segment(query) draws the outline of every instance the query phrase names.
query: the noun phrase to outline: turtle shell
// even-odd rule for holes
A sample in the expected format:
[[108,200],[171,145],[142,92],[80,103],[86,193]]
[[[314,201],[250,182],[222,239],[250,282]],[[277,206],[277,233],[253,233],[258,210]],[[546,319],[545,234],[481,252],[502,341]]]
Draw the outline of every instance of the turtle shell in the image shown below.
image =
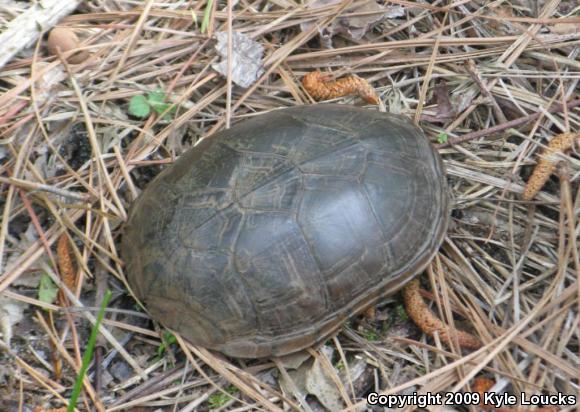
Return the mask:
[[426,266],[444,239],[449,216],[449,204],[444,169],[438,154],[419,129],[403,117],[349,106],[320,104],[282,109],[256,116],[201,141],[155,178],[132,206],[123,236],[122,249],[129,285],[153,317],[194,344],[220,351],[230,356],[250,358],[284,355],[321,342],[340,327],[347,318],[375,303],[381,297],[395,292]]

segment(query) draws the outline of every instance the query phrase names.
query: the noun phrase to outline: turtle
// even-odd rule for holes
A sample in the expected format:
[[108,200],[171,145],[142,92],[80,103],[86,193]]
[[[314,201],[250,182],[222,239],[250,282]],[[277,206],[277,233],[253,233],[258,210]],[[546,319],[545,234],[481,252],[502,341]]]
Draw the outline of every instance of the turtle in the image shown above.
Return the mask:
[[259,358],[283,356],[321,343],[338,330],[346,320],[401,288],[428,265],[445,237],[450,215],[450,201],[442,159],[421,130],[405,117],[346,105],[318,104],[284,108],[253,116],[198,142],[162,172],[141,193],[131,207],[123,232],[121,249],[129,286],[153,318],[193,343],[237,358]]

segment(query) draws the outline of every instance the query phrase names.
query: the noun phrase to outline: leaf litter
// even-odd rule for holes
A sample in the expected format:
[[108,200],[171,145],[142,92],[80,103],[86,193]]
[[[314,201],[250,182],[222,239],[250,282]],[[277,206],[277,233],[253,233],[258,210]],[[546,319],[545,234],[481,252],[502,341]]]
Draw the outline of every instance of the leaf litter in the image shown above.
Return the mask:
[[[392,5],[386,6],[373,0],[363,2],[359,6],[353,7],[348,16],[336,18],[329,26],[317,28],[320,36],[330,39],[336,35],[344,34],[353,40],[358,40],[362,39],[364,35],[376,25],[386,19],[394,19],[403,17],[405,14],[405,10],[402,6],[396,5]],[[339,4],[341,0],[315,0],[308,3],[307,9],[314,10],[318,8]],[[301,24],[302,31],[309,31],[318,24],[316,22],[310,21]]]
[[[253,40],[248,36],[234,31],[232,34],[232,55],[231,62],[232,70],[231,74],[233,82],[242,87],[246,88],[252,85],[262,74],[264,70],[261,61],[264,51],[264,47],[259,43]],[[212,68],[227,78],[228,72],[228,32],[216,32],[217,43],[215,47],[217,52],[222,58],[220,62],[212,65]]]

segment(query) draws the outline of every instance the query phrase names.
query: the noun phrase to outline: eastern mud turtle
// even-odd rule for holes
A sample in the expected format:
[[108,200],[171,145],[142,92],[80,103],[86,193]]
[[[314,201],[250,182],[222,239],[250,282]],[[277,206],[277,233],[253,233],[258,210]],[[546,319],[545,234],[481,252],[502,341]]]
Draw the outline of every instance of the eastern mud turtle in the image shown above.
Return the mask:
[[203,141],[184,154],[153,181],[132,206],[123,237],[122,248],[129,284],[153,317],[191,342],[232,356],[249,358],[285,355],[327,339],[348,318],[376,302],[380,297],[394,293],[425,267],[436,252],[446,232],[449,215],[449,202],[444,170],[439,156],[420,130],[404,117],[349,106],[320,104],[278,110],[246,120]]

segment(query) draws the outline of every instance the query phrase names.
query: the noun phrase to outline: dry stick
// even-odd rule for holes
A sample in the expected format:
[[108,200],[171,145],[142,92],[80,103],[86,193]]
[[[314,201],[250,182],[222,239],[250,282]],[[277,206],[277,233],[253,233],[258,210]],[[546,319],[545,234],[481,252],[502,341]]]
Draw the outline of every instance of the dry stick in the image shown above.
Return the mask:
[[[45,251],[41,240],[37,240],[13,262],[11,264],[0,276],[0,293],[9,294],[6,290],[10,284],[30,267]],[[50,246],[55,242],[60,233],[54,226],[45,232]],[[74,210],[70,213],[69,220],[72,226],[85,212],[81,210]],[[0,225],[0,230],[5,227],[9,225]],[[55,307],[50,309],[59,309]]]
[[[577,214],[574,213],[574,208],[571,191],[569,173],[570,173],[565,162],[560,167],[559,173],[561,188],[561,195],[562,199],[565,199],[563,209],[565,209],[565,213],[560,212],[562,216],[561,219],[564,219],[564,215],[567,215],[568,235],[568,241],[571,243],[570,248],[575,269],[576,269],[576,276],[580,276],[580,254],[578,250],[576,231],[576,222]],[[574,203],[578,205],[580,198],[580,190],[576,194],[576,199]],[[580,296],[580,282],[577,282],[577,295]],[[580,299],[577,303],[577,309],[580,309]]]
[[55,259],[50,248],[45,231],[43,230],[40,222],[37,215],[32,206],[32,202],[30,200],[22,190],[18,190],[20,197],[21,201],[28,213],[32,223],[38,235],[41,242],[44,247],[50,261],[55,267]]
[[66,388],[59,383],[48,378],[31,366],[22,358],[15,354],[10,347],[8,347],[4,341],[0,339],[0,350],[12,359],[37,382],[54,396],[59,399],[62,403],[67,403],[66,399],[60,394],[64,392]]
[[[94,354],[94,363],[95,367],[94,380],[94,387],[98,395],[101,394],[103,389],[102,384],[103,381],[102,376],[102,360],[104,353],[104,349],[106,345],[106,341],[100,333],[95,343]],[[98,306],[100,302],[102,302],[108,290],[108,275],[107,268],[99,262],[103,262],[99,260],[96,265],[94,275],[96,285],[95,306]],[[99,243],[107,243],[103,231],[101,231]],[[97,254],[100,252],[96,251],[93,253]],[[106,256],[105,258],[102,260],[106,260]]]
[[[442,7],[440,11],[446,11],[457,14],[466,16],[445,26],[440,29],[435,29],[429,32],[423,34],[417,39],[428,39],[440,31],[450,30],[454,27],[461,27],[470,21],[477,18],[496,20],[504,20],[504,18],[498,18],[484,15],[483,12],[486,8],[481,8],[474,13],[466,15],[457,11],[451,9],[448,7]],[[394,29],[384,34],[385,37],[392,35],[423,19],[426,16],[419,15]],[[393,50],[389,50],[358,61],[356,65],[351,66],[351,69],[361,66],[363,61],[365,64],[370,63],[381,58]],[[542,23],[537,19],[523,19],[514,21],[526,21],[533,23],[546,24],[548,20],[558,20],[556,19],[541,19]],[[425,10],[430,10],[432,6],[424,7],[425,5],[416,4],[414,7]],[[390,3],[398,4],[397,0]],[[486,6],[492,7],[493,2]]]
[[[473,336],[477,348],[481,346],[481,340],[473,335],[457,329],[452,311],[449,290],[444,279],[444,270],[442,266],[442,262],[440,256],[436,255],[434,260],[427,268],[427,272],[430,282],[438,312],[442,317],[447,325],[447,332],[454,332],[447,343],[451,352],[460,356],[462,352],[460,348],[464,347],[466,336],[470,341]],[[458,378],[463,378],[467,373],[465,368],[461,365],[456,370]],[[440,293],[435,293],[437,281],[441,286]],[[439,332],[437,337],[442,338],[444,334]],[[470,390],[466,385],[465,390]],[[418,278],[416,283],[419,284]],[[469,308],[465,308],[469,312]],[[471,317],[469,314],[467,317]]]
[[21,179],[11,177],[5,178],[0,176],[0,183],[12,185],[19,187],[28,191],[42,191],[54,194],[58,196],[74,200],[76,201],[87,202],[90,200],[90,195],[81,193],[79,192],[75,192],[49,185]]
[[[436,149],[440,149],[448,147],[471,140],[497,133],[507,129],[519,126],[534,120],[545,114],[542,112],[536,112],[536,113],[518,118],[492,127],[487,129],[473,132],[455,138],[451,138],[446,142],[442,144],[435,144]],[[564,110],[564,105],[557,103],[546,110],[549,113],[558,113]],[[569,110],[580,105],[580,99],[575,99],[566,103],[565,107]]]
[[[580,204],[580,191],[576,191],[576,198],[574,202],[572,199],[570,178],[570,174],[566,163],[562,164],[559,176],[561,183],[561,190],[567,194],[570,199],[565,204],[568,217],[568,222],[569,238],[572,245],[572,253],[574,257],[574,262],[577,274],[580,274],[580,252],[577,244],[579,240],[576,236],[574,236],[576,224],[575,222],[579,219],[578,214],[574,214],[574,204],[576,205]],[[579,286],[579,292],[580,290],[580,284]]]
[[[279,358],[274,357],[272,360],[275,364],[281,376],[285,381],[289,389],[288,392],[296,394],[301,393],[297,386],[294,379],[290,376],[283,363]],[[295,398],[300,404],[305,412],[313,412],[309,404],[307,403],[305,398],[299,396]]]
[[[8,232],[8,228],[10,220],[10,213],[12,206],[13,199],[15,195],[16,189],[14,186],[10,185],[4,199],[4,209],[0,219],[4,224],[0,225],[0,273],[4,273],[0,275],[0,293],[2,289],[2,284],[6,279],[7,275],[3,271],[3,264],[5,243]],[[31,149],[31,145],[30,143],[34,135],[33,130],[27,134],[16,156],[16,160],[13,167],[12,176],[17,177],[22,173],[26,163],[26,158],[28,158],[28,154]]]
[[342,362],[344,366],[344,369],[349,386],[351,391],[352,399],[356,398],[356,394],[354,386],[352,377],[350,372],[350,368],[343,349],[338,339],[335,334],[332,339],[335,346]]
[[[109,330],[104,327],[102,323],[99,328],[101,334],[103,334],[113,348],[116,349],[123,358],[144,381],[146,376],[146,371],[142,369],[140,365],[131,357],[127,351],[117,340]],[[41,267],[51,278],[54,283],[62,290],[73,306],[81,308],[84,308],[84,306],[74,293],[67,288],[61,280],[48,265],[42,263]],[[85,319],[89,321],[94,326],[96,322],[96,316],[94,316],[90,313],[85,311],[78,311],[82,313]]]
[[423,109],[429,85],[433,72],[437,57],[439,53],[439,47],[445,24],[448,18],[448,13],[445,13],[442,21],[441,26],[437,31],[432,53],[427,66],[423,83],[419,91],[419,97],[418,102],[413,120],[414,124],[418,125]]
[[[574,24],[580,22],[580,18],[576,17],[556,18],[508,17],[499,17],[481,14],[475,17],[495,21],[505,21],[547,25],[560,23],[569,24]],[[187,19],[191,20],[193,14],[197,20],[203,19],[203,12],[196,8],[193,12],[190,10],[171,10],[159,9],[153,8],[149,14],[150,16],[180,20]],[[439,7],[428,4],[396,0],[389,0],[390,3],[404,5],[410,8],[441,12],[449,12],[461,16],[471,17],[473,15],[452,9],[455,5]],[[88,20],[97,22],[110,20],[112,13],[87,13],[89,14],[70,15],[63,19],[63,24],[78,24]],[[277,18],[287,13],[289,9],[284,9],[279,11],[257,12],[254,10],[239,14],[239,19],[246,19],[252,21],[256,21],[266,18]],[[296,14],[297,18],[309,18],[313,20],[321,14],[328,10],[332,6],[324,6],[319,8],[304,10]],[[133,9],[125,11],[116,11],[113,15],[119,18],[139,17],[142,13],[143,7],[137,7]],[[227,11],[216,10],[213,16],[216,20],[226,21],[227,17]],[[364,15],[370,13],[351,13],[348,15]]]
[[132,32],[127,46],[109,78],[107,85],[108,90],[116,79],[121,69],[125,64],[131,52],[135,46],[137,42],[146,20],[153,5],[153,1],[147,1],[144,8],[140,14],[139,18],[135,24]]
[[[107,206],[115,211],[117,215],[126,220],[125,211],[116,190],[112,184],[111,177],[102,158],[92,118],[90,116],[87,102],[69,66],[60,51],[57,51],[59,57],[66,70],[67,70],[72,87],[78,99],[81,111],[86,126],[88,139],[96,162],[99,187],[105,186],[112,198],[113,204]],[[102,210],[105,210],[105,205],[103,199],[106,196],[101,196],[100,202]]]
[[[58,336],[53,324],[49,324],[43,315],[43,314],[38,311],[36,313],[36,318],[44,330],[45,333],[55,349],[58,351],[62,359],[66,360],[69,365],[74,371],[75,375],[80,369],[80,363],[75,363],[75,359],[68,353],[63,345],[59,343]],[[94,405],[100,412],[104,411],[90,381],[85,377],[84,382],[86,394],[90,397]],[[88,406],[88,400],[84,397],[85,406]]]
[[[457,391],[478,374],[481,369],[495,358],[511,342],[518,336],[520,336],[524,329],[533,325],[532,321],[538,318],[543,313],[548,312],[547,308],[553,304],[560,304],[562,299],[554,299],[556,294],[563,297],[565,293],[560,293],[559,291],[565,276],[565,269],[567,260],[570,253],[569,249],[564,250],[564,246],[561,242],[558,247],[558,255],[557,272],[549,284],[547,289],[541,298],[525,317],[515,324],[492,343],[486,345],[486,349],[491,349],[483,361],[472,369],[467,376],[459,381],[455,386],[450,389],[450,392]],[[571,285],[570,289],[576,289],[576,285]],[[577,376],[576,372],[573,376]]]
[[465,68],[468,73],[473,80],[478,86],[483,94],[490,102],[492,106],[493,111],[496,117],[503,123],[508,121],[496,100],[485,83],[481,78],[476,66],[473,60],[469,59],[466,63]]
[[232,116],[232,84],[233,62],[233,14],[233,9],[232,0],[227,0],[227,22],[226,26],[227,36],[227,65],[226,88],[226,123],[225,128],[229,130]]
[[[16,115],[29,104],[28,101],[22,101],[15,103],[7,109],[5,113],[1,116],[0,117],[0,126],[5,124],[6,123]],[[1,140],[0,139],[0,144],[4,144],[6,143]],[[12,139],[12,136],[7,139]]]
[[[497,64],[503,67],[508,67],[515,63],[518,58],[531,41],[533,39],[545,48],[547,47],[546,43],[536,36],[540,26],[536,25],[525,30],[525,32],[518,36],[496,61]],[[542,11],[542,15],[550,15],[553,11],[555,7],[555,3],[551,1],[544,6]],[[466,118],[477,106],[472,104],[460,117]],[[493,79],[487,82],[487,89],[492,90],[499,79]],[[452,126],[448,127],[447,131],[453,130],[460,123],[456,121],[452,123]]]
[[[176,379],[182,374],[182,369],[185,365],[181,364],[162,372],[139,385],[129,390],[112,401],[108,405],[108,411],[120,405],[125,404],[139,397],[142,397],[150,394],[164,387],[165,387]],[[130,405],[124,405],[127,407]]]

